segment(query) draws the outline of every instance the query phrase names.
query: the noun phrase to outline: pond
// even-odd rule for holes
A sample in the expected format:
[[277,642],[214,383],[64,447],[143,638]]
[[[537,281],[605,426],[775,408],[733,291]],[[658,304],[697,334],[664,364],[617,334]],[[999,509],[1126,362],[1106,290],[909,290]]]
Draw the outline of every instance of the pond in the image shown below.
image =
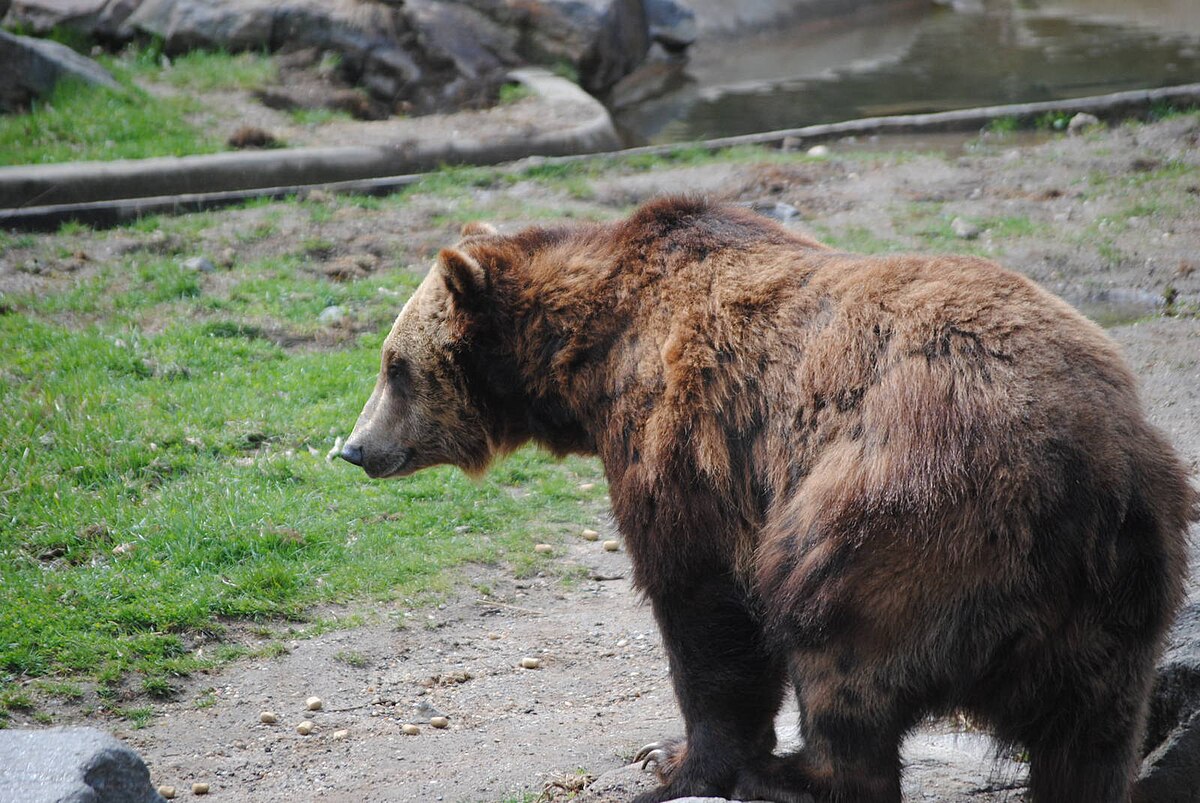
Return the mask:
[[830,25],[798,24],[735,38],[704,37],[694,45],[686,74],[670,93],[616,113],[617,122],[630,144],[674,142],[789,128],[876,115],[928,112],[997,104],[1054,100],[1124,90],[1200,82],[1200,0],[957,0],[957,8],[934,6],[911,7]]

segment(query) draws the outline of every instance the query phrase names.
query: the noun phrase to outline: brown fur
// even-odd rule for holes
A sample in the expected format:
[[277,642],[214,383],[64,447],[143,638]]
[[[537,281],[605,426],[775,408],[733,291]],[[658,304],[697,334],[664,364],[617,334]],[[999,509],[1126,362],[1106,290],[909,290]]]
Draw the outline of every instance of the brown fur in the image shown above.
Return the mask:
[[[743,210],[679,198],[654,201],[623,222],[566,229],[529,229],[508,237],[473,227],[458,248],[446,250],[387,338],[380,381],[350,440],[372,475],[404,473],[442,461],[480,472],[491,459],[532,439],[557,453],[595,453],[604,463],[616,518],[662,631],[687,732],[687,747],[665,750],[665,785],[640,801],[709,794],[797,801],[804,792],[837,801],[899,801],[899,740],[923,715],[964,709],[1031,753],[1031,797],[1040,803],[1127,801],[1155,656],[1182,594],[1185,531],[1196,500],[1166,440],[1144,420],[1129,369],[1104,333],[1060,300],[994,263],[968,257],[867,257],[835,252]],[[773,720],[788,678],[799,696],[806,747],[795,756],[773,757]],[[387,371],[399,359],[411,374],[398,384]]]

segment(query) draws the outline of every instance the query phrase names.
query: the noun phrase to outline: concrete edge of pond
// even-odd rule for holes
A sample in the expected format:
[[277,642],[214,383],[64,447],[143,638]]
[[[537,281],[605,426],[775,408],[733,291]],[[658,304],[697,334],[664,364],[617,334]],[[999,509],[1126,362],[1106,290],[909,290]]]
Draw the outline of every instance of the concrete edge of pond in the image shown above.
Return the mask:
[[[1108,121],[1140,116],[1161,103],[1200,107],[1200,83],[1148,90],[1138,90],[1066,100],[994,106],[925,114],[876,117],[694,142],[609,150],[616,137],[607,111],[567,132],[512,141],[485,142],[475,139],[439,144],[436,158],[423,160],[400,150],[359,147],[301,149],[103,163],[75,163],[0,169],[0,229],[48,230],[72,220],[95,226],[117,225],[143,215],[203,210],[257,198],[301,195],[315,189],[347,193],[386,194],[421,179],[421,172],[443,164],[499,164],[532,156],[547,164],[636,155],[664,155],[684,149],[716,151],[747,145],[794,148],[840,137],[977,130],[998,119],[1013,118],[1020,125],[1028,125],[1044,115],[1086,112]],[[561,92],[582,93],[577,86],[542,71],[528,70],[515,75],[552,104]],[[39,204],[51,187],[78,182],[81,171],[95,194],[85,200],[52,204]],[[116,174],[124,175],[122,187],[140,180],[141,195],[123,195],[113,189]],[[185,183],[184,176],[200,176],[198,188]],[[188,186],[191,192],[179,194],[180,186]],[[35,176],[41,184],[28,184]]]
[[[529,87],[548,116],[567,106],[576,118],[568,127],[556,130],[498,136],[488,132],[452,137],[430,137],[385,145],[295,148],[263,151],[239,151],[206,155],[0,167],[0,209],[18,212],[33,207],[86,205],[98,202],[225,193],[335,183],[432,170],[443,164],[495,164],[533,155],[564,155],[617,149],[621,144],[606,108],[572,82],[541,69],[513,70],[511,77]],[[0,225],[11,225],[20,215],[2,215]]]

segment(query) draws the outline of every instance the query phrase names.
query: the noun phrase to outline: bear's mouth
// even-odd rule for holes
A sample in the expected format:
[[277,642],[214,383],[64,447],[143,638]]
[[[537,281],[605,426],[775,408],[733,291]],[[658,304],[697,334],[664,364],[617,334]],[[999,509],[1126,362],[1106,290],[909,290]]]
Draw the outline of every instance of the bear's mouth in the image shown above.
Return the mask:
[[383,478],[395,478],[410,473],[415,470],[412,466],[415,453],[413,448],[409,447],[402,450],[399,454],[397,459],[388,470],[379,475]]

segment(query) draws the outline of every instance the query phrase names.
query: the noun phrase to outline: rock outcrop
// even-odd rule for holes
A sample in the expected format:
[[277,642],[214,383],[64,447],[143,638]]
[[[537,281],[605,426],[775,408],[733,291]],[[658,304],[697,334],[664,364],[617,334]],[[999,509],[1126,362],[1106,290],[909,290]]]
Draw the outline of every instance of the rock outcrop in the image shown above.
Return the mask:
[[0,29],[0,112],[25,108],[32,99],[49,94],[58,82],[65,79],[73,79],[112,89],[121,88],[112,76],[97,63],[56,42],[11,34]]
[[343,79],[365,87],[375,100],[402,112],[421,113],[486,105],[494,100],[509,68],[529,64],[564,64],[575,71],[583,88],[602,98],[619,82],[648,63],[662,64],[650,49],[657,43],[679,61],[695,36],[694,15],[674,0],[285,0],[13,0],[10,19],[37,33],[64,27],[105,42],[123,42],[137,36],[156,36],[169,55],[197,49],[292,51],[311,47],[339,55]]
[[164,803],[151,784],[148,770],[140,755],[112,736],[93,728],[54,728],[45,730],[0,730],[0,800],[28,803]]

